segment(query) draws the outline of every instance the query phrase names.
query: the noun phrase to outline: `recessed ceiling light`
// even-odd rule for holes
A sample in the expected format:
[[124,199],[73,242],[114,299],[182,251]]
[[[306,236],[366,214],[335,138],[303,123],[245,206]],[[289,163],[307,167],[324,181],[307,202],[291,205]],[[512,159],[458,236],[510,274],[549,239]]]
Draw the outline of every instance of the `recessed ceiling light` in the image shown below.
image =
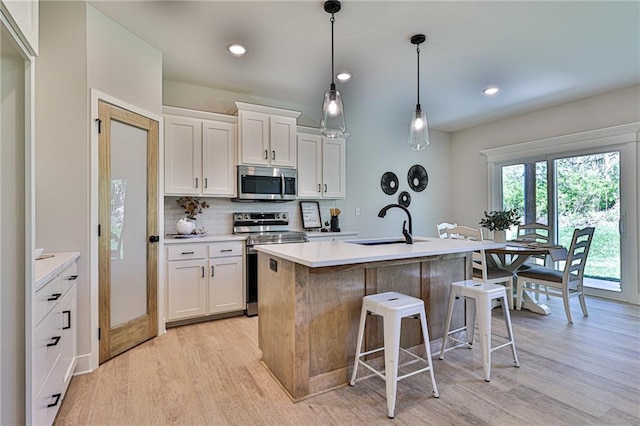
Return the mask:
[[489,95],[493,95],[497,93],[500,89],[498,87],[494,86],[492,86],[485,88],[483,91],[484,94]]
[[230,45],[227,47],[228,50],[232,55],[240,57],[245,55],[248,49],[245,45],[239,43],[235,43]]
[[344,82],[348,81],[352,76],[352,73],[351,73],[347,71],[344,71],[337,74],[336,77],[339,81]]

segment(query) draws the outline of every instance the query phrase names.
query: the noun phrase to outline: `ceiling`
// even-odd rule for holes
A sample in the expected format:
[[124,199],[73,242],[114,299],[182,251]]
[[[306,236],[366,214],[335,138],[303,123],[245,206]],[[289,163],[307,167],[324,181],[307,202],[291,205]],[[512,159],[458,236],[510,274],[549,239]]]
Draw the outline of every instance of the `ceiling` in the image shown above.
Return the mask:
[[[347,83],[336,83],[344,98],[348,131],[350,115],[375,120],[409,121],[409,115],[416,102],[416,48],[409,41],[412,34],[423,33],[428,37],[420,52],[420,102],[428,114],[430,127],[444,131],[453,131],[640,83],[640,1],[505,2],[463,1],[352,1],[342,1],[342,10],[335,15],[335,69],[352,71],[354,77]],[[331,83],[331,26],[322,1],[111,1],[88,1],[97,9],[163,52],[163,78],[318,108],[318,122],[323,95]],[[225,49],[232,42],[242,42],[250,48],[243,58],[232,57]],[[483,94],[482,88],[497,85],[502,90],[491,98]]]

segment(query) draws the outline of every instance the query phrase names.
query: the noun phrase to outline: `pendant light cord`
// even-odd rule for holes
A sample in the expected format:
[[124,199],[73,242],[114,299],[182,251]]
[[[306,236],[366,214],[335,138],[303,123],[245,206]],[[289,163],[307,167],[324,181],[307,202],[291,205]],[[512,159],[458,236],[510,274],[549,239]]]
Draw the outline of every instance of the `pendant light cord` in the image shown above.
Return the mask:
[[420,69],[419,64],[420,66],[419,57],[420,51],[419,44],[417,44],[417,94],[417,106],[419,110],[420,108],[420,101],[419,97],[420,91]]
[[334,73],[334,24],[335,20],[333,12],[330,20],[331,24],[331,72],[332,76],[331,81],[332,79],[331,88],[333,90],[335,90]]

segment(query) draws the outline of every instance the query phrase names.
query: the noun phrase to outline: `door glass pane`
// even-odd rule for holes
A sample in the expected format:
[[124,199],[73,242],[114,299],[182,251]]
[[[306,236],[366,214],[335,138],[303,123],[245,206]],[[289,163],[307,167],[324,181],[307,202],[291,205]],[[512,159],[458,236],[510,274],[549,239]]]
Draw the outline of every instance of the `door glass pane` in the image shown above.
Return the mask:
[[620,292],[620,236],[619,232],[620,206],[620,152],[604,153],[559,159],[555,161],[557,193],[559,243],[569,247],[574,229],[589,226],[596,227],[585,269],[585,285]]
[[111,121],[111,247],[111,327],[117,326],[147,313],[147,162],[147,131],[116,121]]
[[[516,209],[521,217],[520,223],[536,223],[548,224],[547,177],[547,161],[539,161],[534,163],[522,163],[502,167],[502,192],[503,196],[502,205],[503,210]],[[507,238],[512,239],[516,237],[517,230],[515,227],[507,231]]]

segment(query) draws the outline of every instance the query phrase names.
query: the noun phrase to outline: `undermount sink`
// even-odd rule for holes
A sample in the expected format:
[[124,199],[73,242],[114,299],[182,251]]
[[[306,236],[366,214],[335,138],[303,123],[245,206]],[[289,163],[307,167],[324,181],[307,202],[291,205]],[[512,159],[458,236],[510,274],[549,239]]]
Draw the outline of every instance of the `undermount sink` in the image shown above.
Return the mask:
[[[387,245],[394,244],[406,244],[406,240],[402,239],[391,240],[385,239],[371,239],[367,240],[355,240],[345,241],[348,243],[369,246]],[[426,240],[418,239],[414,239],[414,243],[428,241]]]

